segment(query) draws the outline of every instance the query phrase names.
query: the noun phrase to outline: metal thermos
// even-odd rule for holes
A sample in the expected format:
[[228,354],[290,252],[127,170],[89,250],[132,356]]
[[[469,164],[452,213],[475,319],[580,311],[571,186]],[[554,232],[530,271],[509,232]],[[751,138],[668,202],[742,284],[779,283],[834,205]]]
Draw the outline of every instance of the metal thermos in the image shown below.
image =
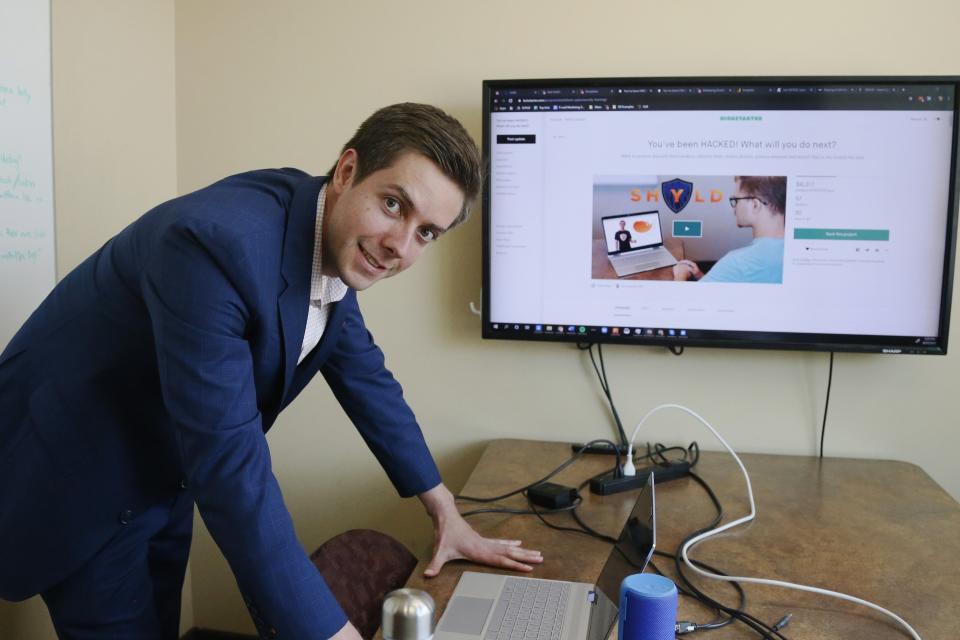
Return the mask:
[[435,603],[429,594],[421,590],[404,588],[392,591],[386,596],[382,608],[382,624],[381,629],[384,640],[431,640],[434,633],[434,621]]

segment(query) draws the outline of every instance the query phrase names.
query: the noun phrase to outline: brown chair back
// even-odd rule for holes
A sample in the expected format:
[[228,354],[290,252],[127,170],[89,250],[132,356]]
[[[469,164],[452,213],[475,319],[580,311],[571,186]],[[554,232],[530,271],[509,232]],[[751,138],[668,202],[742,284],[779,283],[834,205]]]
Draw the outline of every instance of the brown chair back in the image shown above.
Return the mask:
[[339,534],[322,545],[310,556],[351,622],[365,639],[372,639],[380,625],[382,604],[387,593],[404,585],[417,564],[417,559],[404,545],[387,535],[373,530],[355,529]]

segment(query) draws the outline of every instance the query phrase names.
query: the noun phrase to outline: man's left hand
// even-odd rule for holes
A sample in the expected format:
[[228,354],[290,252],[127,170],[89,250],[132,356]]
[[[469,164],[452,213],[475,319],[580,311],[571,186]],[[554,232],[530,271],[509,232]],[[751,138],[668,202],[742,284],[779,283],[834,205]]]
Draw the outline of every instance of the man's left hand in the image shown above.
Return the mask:
[[544,562],[542,555],[539,551],[522,548],[521,541],[483,538],[463,519],[456,508],[453,495],[441,484],[419,496],[434,522],[434,551],[432,559],[424,572],[424,576],[433,577],[437,575],[444,564],[449,561],[463,559],[482,564],[523,572],[533,571],[532,565]]

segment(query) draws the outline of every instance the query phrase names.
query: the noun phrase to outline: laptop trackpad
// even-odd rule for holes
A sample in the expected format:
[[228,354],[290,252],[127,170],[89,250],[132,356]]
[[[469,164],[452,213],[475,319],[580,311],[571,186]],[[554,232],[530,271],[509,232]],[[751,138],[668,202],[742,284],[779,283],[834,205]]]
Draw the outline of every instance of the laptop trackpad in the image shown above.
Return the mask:
[[443,622],[437,630],[447,632],[453,632],[472,635],[480,635],[494,600],[490,599],[462,596],[458,596],[451,599],[443,618]]

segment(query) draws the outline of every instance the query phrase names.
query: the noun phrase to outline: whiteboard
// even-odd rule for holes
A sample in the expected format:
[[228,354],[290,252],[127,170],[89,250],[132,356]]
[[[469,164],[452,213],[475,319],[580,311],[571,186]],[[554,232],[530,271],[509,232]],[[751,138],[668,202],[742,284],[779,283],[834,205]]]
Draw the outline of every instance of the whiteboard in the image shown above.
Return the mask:
[[0,351],[4,348],[25,320],[54,286],[56,278],[54,224],[51,89],[51,25],[49,0],[1,0],[0,5]]

